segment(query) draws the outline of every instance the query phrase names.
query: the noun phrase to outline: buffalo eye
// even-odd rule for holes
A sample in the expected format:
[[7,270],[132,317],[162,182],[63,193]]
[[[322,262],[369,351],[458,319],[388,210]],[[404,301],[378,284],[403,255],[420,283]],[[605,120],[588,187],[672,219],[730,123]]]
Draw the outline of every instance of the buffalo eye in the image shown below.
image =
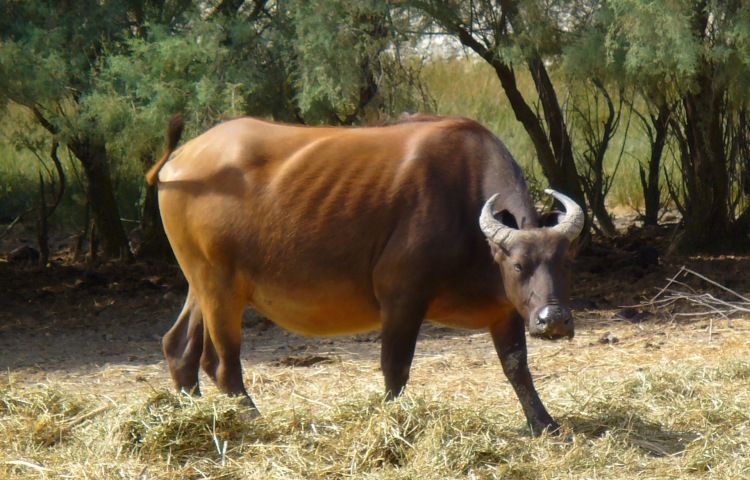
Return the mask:
[[515,263],[513,266],[514,270],[519,273],[521,273],[523,270],[523,268],[521,264],[519,263]]

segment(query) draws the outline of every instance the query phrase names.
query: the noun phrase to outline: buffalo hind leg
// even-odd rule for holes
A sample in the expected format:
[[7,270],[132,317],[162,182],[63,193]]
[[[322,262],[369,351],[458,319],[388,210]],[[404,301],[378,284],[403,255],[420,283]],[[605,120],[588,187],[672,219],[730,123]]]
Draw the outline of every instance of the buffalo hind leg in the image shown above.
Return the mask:
[[203,317],[198,301],[190,288],[184,306],[174,325],[163,337],[163,349],[170,371],[173,380],[177,389],[189,393],[200,395],[199,382],[198,377],[200,361],[203,351],[204,332]]
[[385,381],[386,399],[391,400],[401,394],[409,378],[409,374],[416,346],[417,339],[426,308],[410,300],[398,300],[388,302],[382,313],[381,367]]
[[542,403],[534,386],[528,366],[524,320],[518,313],[514,313],[509,319],[495,323],[490,328],[491,335],[505,374],[514,389],[521,404],[529,425],[534,436],[538,436],[545,430],[552,432],[558,432],[560,427],[551,417]]
[[207,327],[204,323],[204,336],[203,353],[200,359],[200,363],[201,367],[214,384],[218,384],[217,372],[219,365],[219,361],[217,353],[212,341],[210,334],[207,330]]
[[202,302],[202,307],[205,325],[204,336],[205,336],[203,356],[200,363],[209,377],[213,380],[220,391],[231,396],[244,396],[242,403],[253,408],[256,408],[244,386],[242,369],[240,357],[242,314],[244,310],[244,305],[235,294],[236,290],[227,285],[222,289],[215,289],[214,295]]

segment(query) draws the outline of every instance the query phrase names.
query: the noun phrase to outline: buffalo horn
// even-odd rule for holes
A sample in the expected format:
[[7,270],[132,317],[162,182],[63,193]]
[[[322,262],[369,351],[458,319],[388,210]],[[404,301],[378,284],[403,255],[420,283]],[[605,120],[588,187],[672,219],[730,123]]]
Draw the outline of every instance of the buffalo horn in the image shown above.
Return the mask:
[[517,233],[517,230],[507,226],[495,218],[493,212],[495,202],[498,194],[495,194],[486,202],[482,210],[479,221],[480,227],[484,234],[488,239],[502,248],[507,250],[512,244]]
[[581,232],[583,228],[585,219],[584,213],[580,206],[572,199],[552,189],[545,189],[545,193],[553,196],[565,207],[565,214],[562,220],[553,229],[565,236],[569,241],[573,241]]
[[[519,231],[504,224],[500,221],[496,219],[493,213],[495,202],[498,194],[495,194],[485,203],[481,213],[479,221],[480,227],[485,236],[494,243],[506,250],[510,248],[519,232]],[[545,193],[549,194],[556,198],[565,207],[565,213],[563,218],[553,229],[571,241],[578,237],[583,228],[585,217],[582,209],[577,203],[568,197],[551,189],[545,189]]]

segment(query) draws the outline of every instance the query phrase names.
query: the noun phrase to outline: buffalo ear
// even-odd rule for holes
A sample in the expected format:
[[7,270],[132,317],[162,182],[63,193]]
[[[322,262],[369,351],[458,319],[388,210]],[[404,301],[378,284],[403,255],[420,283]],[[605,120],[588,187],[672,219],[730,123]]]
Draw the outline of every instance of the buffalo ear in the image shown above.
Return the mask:
[[562,212],[554,210],[556,211],[550,211],[545,213],[541,215],[540,220],[540,227],[553,227],[557,225],[564,214]]

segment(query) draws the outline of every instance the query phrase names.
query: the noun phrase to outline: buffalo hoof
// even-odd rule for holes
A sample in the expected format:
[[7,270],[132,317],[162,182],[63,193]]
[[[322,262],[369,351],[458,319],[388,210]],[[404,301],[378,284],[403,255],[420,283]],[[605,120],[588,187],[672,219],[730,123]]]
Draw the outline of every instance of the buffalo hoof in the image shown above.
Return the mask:
[[239,405],[242,407],[241,416],[243,421],[248,422],[261,418],[262,415],[250,397],[244,397],[239,401]]
[[535,425],[529,424],[530,429],[533,437],[539,437],[545,434],[554,437],[558,437],[564,434],[561,428],[557,423],[553,423],[548,425],[543,425],[539,424]]

